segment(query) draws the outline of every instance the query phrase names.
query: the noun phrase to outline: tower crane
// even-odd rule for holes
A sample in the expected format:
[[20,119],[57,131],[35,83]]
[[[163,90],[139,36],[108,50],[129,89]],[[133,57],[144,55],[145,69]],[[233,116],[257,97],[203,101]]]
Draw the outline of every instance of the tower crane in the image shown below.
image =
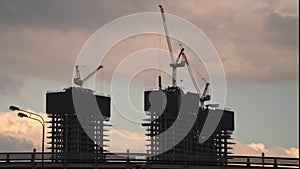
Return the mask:
[[[192,69],[186,56],[184,52],[184,48],[182,48],[180,53],[177,59],[178,60],[179,60],[181,55],[182,55],[185,61],[191,78],[194,86],[198,94],[200,95],[200,90],[198,86],[194,75],[192,71]],[[210,84],[206,81],[204,77],[202,77],[202,79],[205,83],[205,86],[204,91],[203,91],[201,96],[200,97],[200,107],[203,108],[204,108],[204,103],[205,101],[209,101],[211,98],[211,97],[208,93],[209,86]]]
[[[192,81],[195,88],[200,97],[200,103],[201,103],[200,107],[203,108],[204,108],[204,102],[210,100],[211,96],[207,94],[208,92],[209,83],[203,78],[201,79],[205,81],[205,84],[206,82],[205,88],[201,96],[200,92],[201,93],[196,81],[196,80],[191,67],[187,58],[184,52],[184,48],[180,45],[181,46],[181,50],[176,60],[175,60],[172,47],[171,41],[170,39],[166,21],[166,19],[162,5],[159,5],[160,10],[161,12],[163,24],[165,32],[165,34],[168,46],[169,52],[171,58],[171,62],[170,66],[172,69],[172,87],[176,87],[177,85],[177,68],[179,67],[183,67],[186,65]],[[181,55],[184,58],[182,59],[181,60]]]
[[185,61],[181,61],[180,63],[178,58],[175,62],[174,55],[171,42],[169,35],[168,29],[167,26],[166,19],[162,5],[159,5],[160,10],[161,12],[163,24],[165,32],[165,34],[168,46],[169,53],[171,58],[171,62],[170,66],[172,69],[172,87],[176,87],[177,85],[177,68],[180,67],[184,67],[185,65]]
[[189,61],[188,61],[186,56],[184,52],[184,48],[181,48],[181,50],[177,58],[178,61],[182,55],[187,67],[189,73],[194,86],[197,92],[197,94],[201,95],[200,94],[200,90],[198,86],[194,75],[192,71],[192,69],[189,63]]
[[101,65],[100,65],[94,70],[85,77],[86,78],[81,79],[79,68],[79,65],[77,65],[75,66],[76,76],[73,80],[73,81],[77,86],[82,87],[85,81],[87,80],[98,71],[102,68],[104,67]]
[[205,101],[209,101],[211,99],[211,95],[208,94],[208,91],[210,83],[209,83],[205,80],[206,79],[202,77],[202,79],[205,83],[205,87],[203,92],[201,96],[200,97],[201,108],[204,108],[204,103]]

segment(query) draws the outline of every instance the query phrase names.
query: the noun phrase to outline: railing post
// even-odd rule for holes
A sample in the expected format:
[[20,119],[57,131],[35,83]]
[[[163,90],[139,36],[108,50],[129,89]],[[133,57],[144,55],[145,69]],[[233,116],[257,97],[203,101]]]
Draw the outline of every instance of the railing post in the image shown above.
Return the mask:
[[277,158],[274,158],[274,168],[277,168]]
[[262,166],[264,169],[264,159],[265,155],[263,151],[262,156]]
[[126,167],[128,169],[130,168],[130,162],[129,153],[129,149],[127,149],[127,154]]
[[251,158],[247,157],[247,167],[250,167],[250,159]]
[[150,163],[149,160],[151,158],[147,157],[146,158],[146,169],[149,169],[150,168],[149,163]]
[[36,150],[34,147],[33,152],[31,157],[32,169],[35,169],[35,158]]
[[9,163],[10,161],[9,157],[10,159],[9,154],[10,153],[7,153],[6,156],[6,163]]

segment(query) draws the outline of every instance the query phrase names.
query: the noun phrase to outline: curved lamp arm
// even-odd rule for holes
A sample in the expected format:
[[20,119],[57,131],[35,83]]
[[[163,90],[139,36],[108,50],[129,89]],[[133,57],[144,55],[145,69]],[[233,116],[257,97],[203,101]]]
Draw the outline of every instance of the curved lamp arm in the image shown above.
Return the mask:
[[[23,113],[18,113],[18,116],[21,117],[26,117],[39,121],[44,127],[45,123],[44,119],[41,115],[25,110],[20,108],[16,106],[13,106],[13,105],[8,108],[12,111],[21,111],[29,114],[29,116]],[[40,120],[36,118],[30,116],[34,115],[40,118]]]

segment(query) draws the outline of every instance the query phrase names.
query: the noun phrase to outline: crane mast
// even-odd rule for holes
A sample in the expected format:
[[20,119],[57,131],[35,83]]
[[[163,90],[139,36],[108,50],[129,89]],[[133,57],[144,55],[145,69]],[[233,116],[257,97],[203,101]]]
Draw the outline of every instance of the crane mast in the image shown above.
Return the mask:
[[202,78],[202,79],[205,83],[205,87],[203,92],[200,98],[201,108],[204,108],[204,103],[205,101],[209,101],[211,98],[211,97],[208,93],[207,95],[209,87],[210,83],[209,83],[204,79],[206,78]]
[[[76,65],[75,67],[76,75],[76,79],[81,79],[80,75],[79,66],[80,65]],[[75,82],[75,77],[74,80]]]

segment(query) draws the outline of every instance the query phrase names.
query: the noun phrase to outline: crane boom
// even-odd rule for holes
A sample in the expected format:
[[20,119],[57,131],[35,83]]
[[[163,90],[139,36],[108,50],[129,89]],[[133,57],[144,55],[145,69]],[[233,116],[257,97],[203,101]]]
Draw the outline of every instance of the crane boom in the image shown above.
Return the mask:
[[96,69],[89,74],[84,78],[83,77],[82,82],[84,82],[97,72],[99,70],[104,67],[101,65],[100,65],[96,68],[98,69]]
[[185,66],[185,62],[178,63],[178,60],[175,62],[172,46],[171,41],[169,36],[169,32],[167,26],[166,19],[162,5],[159,5],[160,10],[161,12],[163,24],[165,32],[165,34],[168,46],[169,53],[171,58],[171,62],[170,66],[172,69],[172,87],[176,87],[177,85],[177,68],[179,67],[183,67]]
[[174,59],[174,55],[171,42],[169,35],[168,29],[166,21],[166,16],[165,18],[164,10],[162,6],[163,5],[159,5],[160,10],[162,15],[163,24],[165,32],[165,36],[167,41],[169,53],[170,55],[171,61],[173,64],[175,60]]
[[101,65],[100,65],[94,70],[85,77],[86,78],[81,79],[80,75],[79,66],[77,65],[75,66],[76,72],[76,76],[73,80],[74,83],[79,86],[82,87],[84,82],[87,80],[98,71],[102,68],[104,67]]
[[181,54],[183,57],[187,65],[188,70],[192,81],[195,88],[198,94],[200,95],[200,90],[197,84],[195,77],[193,73],[190,65],[184,52],[184,48],[182,48],[181,52],[182,50]]
[[[209,83],[203,78],[202,78],[205,82],[206,83],[205,88],[201,96],[200,91],[200,90],[197,84],[197,82],[194,75],[191,67],[184,52],[184,48],[182,47],[181,46],[181,50],[176,60],[175,60],[172,47],[171,41],[169,35],[168,27],[167,26],[166,19],[162,5],[159,5],[159,6],[161,13],[163,24],[165,32],[165,36],[167,41],[168,48],[171,59],[171,63],[170,66],[172,69],[172,87],[177,87],[177,68],[180,67],[184,67],[185,65],[186,64],[192,81],[195,88],[200,97],[201,108],[205,107],[204,106],[204,102],[210,100],[210,95],[207,94],[208,92]],[[179,62],[182,55],[183,59],[181,59],[181,62]]]
[[[187,65],[188,70],[194,86],[198,94],[200,95],[200,90],[198,86],[194,75],[192,71],[192,69],[190,65],[184,52],[184,48],[182,48],[180,53],[177,59],[178,60],[180,59],[180,55],[182,55]],[[203,108],[204,108],[204,103],[205,101],[209,101],[211,98],[211,97],[208,93],[207,95],[209,87],[210,83],[209,83],[205,80],[206,79],[202,77],[202,79],[205,83],[205,87],[203,92],[201,96],[200,97],[200,107]]]

